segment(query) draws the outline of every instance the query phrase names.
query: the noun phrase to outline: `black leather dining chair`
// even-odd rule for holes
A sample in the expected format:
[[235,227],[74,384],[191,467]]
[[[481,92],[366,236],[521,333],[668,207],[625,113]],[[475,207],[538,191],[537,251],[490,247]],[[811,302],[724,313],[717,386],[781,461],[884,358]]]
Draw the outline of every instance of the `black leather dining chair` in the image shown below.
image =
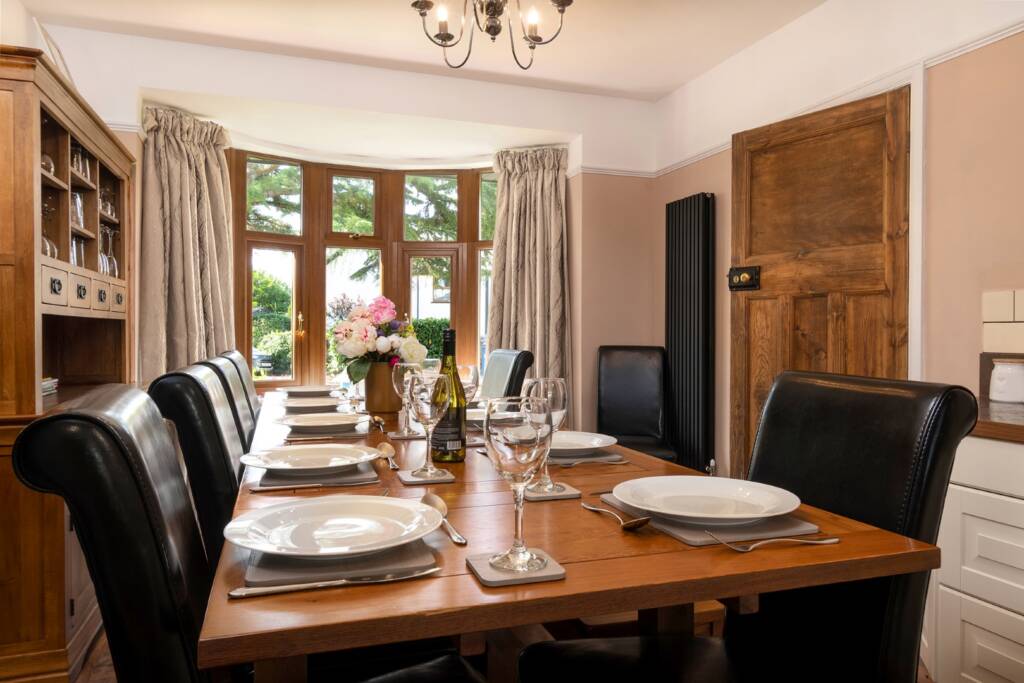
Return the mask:
[[195,365],[160,376],[149,385],[149,392],[163,416],[174,423],[188,472],[188,482],[193,494],[199,522],[212,566],[216,566],[222,543],[222,530],[230,519],[239,488],[239,481],[242,468],[240,458],[245,452],[228,396],[219,375],[207,365]]
[[236,426],[245,451],[249,451],[255,431],[256,420],[251,408],[244,385],[239,377],[236,366],[229,358],[218,356],[200,362],[212,368],[217,374],[229,399]]
[[261,406],[261,400],[256,389],[251,369],[243,354],[236,350],[231,350],[219,354],[223,357],[227,358],[234,364],[245,389],[250,408],[255,418],[258,420]]
[[[815,373],[786,372],[778,376],[767,398],[754,444],[749,479],[792,490],[807,504],[928,543],[935,543],[956,448],[976,423],[978,405],[973,395],[963,387]],[[526,648],[519,659],[522,682],[549,680],[552,671],[570,672],[583,679],[615,668],[647,666],[651,662],[668,661],[672,664],[649,672],[648,679],[708,683],[721,680],[762,681],[770,680],[911,683],[915,681],[929,572],[761,594],[757,613],[727,616],[724,643],[699,638],[688,642],[637,638],[542,643]],[[671,657],[672,651],[686,647],[686,657]]]
[[513,396],[518,396],[521,392],[526,374],[534,362],[534,356],[532,352],[524,350],[512,350],[496,349],[489,354],[487,360],[478,395],[480,400]]
[[[210,569],[173,438],[155,403],[143,391],[124,385],[106,385],[67,403],[58,412],[33,422],[20,434],[13,447],[13,466],[18,479],[33,489],[62,496],[70,512],[95,589],[117,680],[156,683],[200,683],[209,679],[196,665],[199,636],[211,585]],[[382,662],[383,674],[373,678],[339,675],[329,668],[310,670],[310,681],[363,681],[367,683],[481,683],[481,678],[456,654],[431,652],[397,671],[398,661]],[[233,680],[245,680],[247,670],[236,671]]]
[[666,365],[664,348],[655,346],[601,346],[598,350],[597,432],[615,437],[621,445],[667,460],[676,460],[676,454],[668,440],[665,403],[666,389]]

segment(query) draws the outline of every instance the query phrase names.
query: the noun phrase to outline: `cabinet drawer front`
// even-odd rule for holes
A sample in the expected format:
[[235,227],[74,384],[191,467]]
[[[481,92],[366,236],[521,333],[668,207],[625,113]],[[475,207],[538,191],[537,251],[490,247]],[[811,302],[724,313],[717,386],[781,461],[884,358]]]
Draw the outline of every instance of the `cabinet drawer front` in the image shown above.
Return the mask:
[[97,280],[92,280],[93,292],[92,308],[95,310],[110,310],[110,285],[105,282]]
[[961,442],[955,458],[951,481],[969,487],[987,490],[1024,499],[1024,445],[975,437],[967,437]]
[[938,654],[937,681],[1024,681],[1024,618],[999,607],[956,592],[945,587],[939,588]]
[[940,543],[945,556],[940,576],[942,583],[1024,615],[1024,501],[997,494],[953,485],[950,487]]
[[92,296],[92,282],[89,278],[78,275],[74,273],[69,273],[69,280],[70,289],[68,294],[70,306],[80,308],[90,308]]
[[68,305],[68,273],[45,265],[41,265],[41,299],[43,303],[58,305]]
[[125,288],[117,285],[111,285],[111,291],[110,310],[114,312],[125,312],[127,301]]

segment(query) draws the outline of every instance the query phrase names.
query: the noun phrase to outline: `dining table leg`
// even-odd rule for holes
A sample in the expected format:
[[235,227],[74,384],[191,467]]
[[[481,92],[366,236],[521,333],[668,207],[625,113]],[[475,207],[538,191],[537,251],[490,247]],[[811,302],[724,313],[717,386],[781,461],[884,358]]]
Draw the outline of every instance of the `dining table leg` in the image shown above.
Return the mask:
[[254,661],[254,683],[305,683],[307,679],[307,656],[299,656],[260,660]]
[[671,636],[685,639],[694,637],[694,605],[690,604],[639,610],[638,623],[641,635],[648,636]]

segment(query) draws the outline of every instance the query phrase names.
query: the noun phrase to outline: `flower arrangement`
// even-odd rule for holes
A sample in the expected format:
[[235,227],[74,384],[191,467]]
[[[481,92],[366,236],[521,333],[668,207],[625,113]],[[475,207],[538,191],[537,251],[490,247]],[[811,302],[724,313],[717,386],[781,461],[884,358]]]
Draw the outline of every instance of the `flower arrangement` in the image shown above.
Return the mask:
[[360,302],[354,306],[346,318],[335,327],[334,334],[338,351],[344,357],[342,363],[351,381],[356,383],[366,378],[372,363],[385,362],[392,366],[401,361],[416,363],[422,362],[427,357],[427,348],[416,339],[414,326],[408,321],[398,321],[394,302],[383,296],[378,296],[367,306]]

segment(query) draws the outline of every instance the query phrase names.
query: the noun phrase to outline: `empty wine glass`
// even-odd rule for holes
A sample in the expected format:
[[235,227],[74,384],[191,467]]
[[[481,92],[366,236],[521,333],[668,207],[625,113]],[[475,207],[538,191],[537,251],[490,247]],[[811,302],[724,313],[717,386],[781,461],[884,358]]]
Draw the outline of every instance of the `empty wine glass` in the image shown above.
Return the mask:
[[489,564],[496,569],[515,572],[527,572],[540,570],[546,566],[546,560],[529,551],[523,539],[523,513],[525,488],[546,460],[550,447],[552,432],[551,413],[545,398],[519,397],[489,399],[485,410],[484,429],[487,453],[496,470],[511,485],[515,504],[514,540],[510,549],[490,558]]
[[444,478],[448,475],[447,471],[435,467],[430,454],[433,433],[437,423],[447,413],[452,392],[450,383],[447,376],[439,374],[417,373],[410,375],[408,393],[409,401],[418,420],[426,432],[424,465],[410,473],[414,477],[428,479]]
[[[560,378],[536,378],[528,381],[524,388],[523,395],[546,399],[551,412],[552,422],[552,433],[560,429],[565,418],[567,405],[567,392],[565,380]],[[527,488],[532,493],[562,493],[566,488],[561,484],[555,483],[550,477],[546,458],[540,477]]]
[[441,360],[436,358],[427,358],[422,361],[421,364],[422,371],[426,373],[439,373],[441,366]]
[[460,379],[463,385],[464,391],[467,401],[473,401],[479,384],[479,371],[476,365],[457,365],[457,371]]
[[409,389],[409,383],[412,375],[420,372],[420,365],[416,363],[407,363],[399,362],[392,367],[392,382],[395,390],[401,398],[402,404],[402,410],[399,429],[395,434],[398,436],[407,437],[418,435],[418,432],[410,427],[409,399],[408,395]]

